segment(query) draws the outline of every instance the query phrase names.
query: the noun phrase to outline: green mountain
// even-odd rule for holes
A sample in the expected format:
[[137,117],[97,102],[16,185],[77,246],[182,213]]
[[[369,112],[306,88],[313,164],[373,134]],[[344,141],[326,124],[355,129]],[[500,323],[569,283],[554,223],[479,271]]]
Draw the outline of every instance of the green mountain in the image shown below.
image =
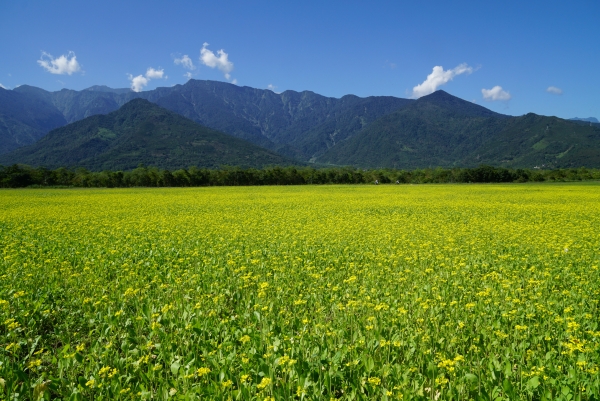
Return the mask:
[[291,157],[307,160],[324,151],[336,141],[336,135],[344,139],[379,117],[402,107],[411,102],[411,100],[388,97],[375,97],[361,98],[350,95],[340,99],[324,97],[309,91],[300,92],[288,91],[277,94],[271,91],[238,86],[222,82],[191,80],[184,85],[175,86],[163,97],[161,93],[150,91],[143,94],[149,100],[202,124],[252,142]]
[[176,169],[192,166],[214,168],[224,165],[231,165],[245,167],[263,167],[269,165],[290,165],[294,162],[273,152],[261,148],[248,142],[205,127],[143,99],[135,99],[126,104],[118,110],[105,115],[95,115],[54,130],[34,144],[16,150],[8,154],[0,156],[0,164],[7,165],[18,163],[51,168],[63,167],[84,167],[94,171],[107,170],[126,170],[136,168],[140,163],[167,169]]
[[127,89],[114,89],[98,85],[81,91],[66,90],[51,92],[25,85],[10,91],[0,91],[0,154],[38,139],[53,128],[93,116],[112,112],[134,99],[145,99],[202,125],[225,133],[295,160],[323,164],[397,168],[474,166],[484,163],[497,166],[524,167],[544,166],[549,167],[600,167],[597,131],[600,124],[592,122],[531,115],[513,117],[500,114],[440,91],[416,100],[380,96],[363,98],[351,95],[338,98],[325,97],[309,91],[300,92],[286,91],[281,93],[213,81],[188,80],[187,84],[137,93]]
[[600,129],[561,119],[530,114],[520,117],[511,117],[495,113],[478,105],[459,99],[441,90],[421,98],[404,108],[380,118],[347,140],[330,149],[316,160],[322,164],[351,165],[365,167],[391,167],[396,168],[474,166],[481,164],[512,167],[572,167],[579,166],[600,167]]
[[56,92],[48,92],[41,89],[25,85],[16,88],[12,91],[35,97],[61,112],[67,122],[74,122],[95,114],[105,114],[115,110],[132,99],[143,98],[208,127],[221,131],[291,157],[307,160],[322,153],[339,141],[348,137],[379,117],[411,103],[411,100],[388,97],[375,97],[361,98],[350,95],[338,99],[325,97],[309,91],[300,92],[288,91],[278,94],[271,91],[238,86],[224,82],[189,80],[186,84],[137,93],[127,89],[114,89],[103,86],[96,86],[80,91],[64,89]]
[[511,167],[541,167],[545,168],[600,167],[600,125],[583,125],[578,122],[528,113],[527,115],[509,119],[503,129],[475,153],[462,161],[466,165],[472,165],[482,163],[498,166]]
[[33,143],[45,135],[51,129],[65,125],[66,121],[62,114],[52,106],[34,96],[0,88],[0,154],[9,152],[14,149]]

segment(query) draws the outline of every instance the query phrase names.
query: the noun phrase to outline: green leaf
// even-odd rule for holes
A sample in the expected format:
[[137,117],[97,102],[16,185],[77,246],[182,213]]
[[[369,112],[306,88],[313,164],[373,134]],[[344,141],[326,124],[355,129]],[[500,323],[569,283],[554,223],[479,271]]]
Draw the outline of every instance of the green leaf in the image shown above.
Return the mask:
[[541,398],[541,401],[548,401],[552,400],[552,396],[551,392],[547,390],[548,391],[544,392]]
[[465,375],[465,379],[472,382],[478,381],[478,377],[476,375],[469,373]]
[[510,377],[512,374],[512,369],[510,363],[506,362],[505,364],[504,371],[504,376],[506,377]]
[[506,393],[511,399],[514,398],[515,398],[515,393],[514,388],[511,382],[507,379],[506,378],[503,382],[503,388]]
[[14,372],[16,375],[20,380],[25,382],[29,380],[29,378],[27,374],[21,370],[17,368]]
[[71,394],[69,398],[69,401],[81,401],[82,399],[81,393],[77,392],[75,392]]
[[527,387],[533,389],[537,388],[539,385],[539,377],[537,376],[533,376],[527,383]]
[[172,363],[170,367],[172,374],[176,376],[178,372],[181,365],[178,361],[176,361]]
[[365,368],[369,373],[374,367],[374,359],[369,356],[363,359],[365,367]]

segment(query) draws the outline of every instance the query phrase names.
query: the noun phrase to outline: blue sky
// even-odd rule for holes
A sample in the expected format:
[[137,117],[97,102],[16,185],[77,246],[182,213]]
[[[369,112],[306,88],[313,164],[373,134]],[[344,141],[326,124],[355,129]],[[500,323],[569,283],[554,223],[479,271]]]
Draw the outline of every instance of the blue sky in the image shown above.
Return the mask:
[[140,90],[185,83],[190,73],[193,78],[227,81],[258,88],[272,87],[277,92],[288,90],[310,90],[326,96],[340,97],[346,94],[417,97],[436,89],[443,89],[454,95],[506,114],[519,115],[529,112],[566,118],[600,116],[600,0],[550,1],[348,1],[112,1],[27,1],[5,0],[0,5],[0,84],[9,89],[24,83],[53,91],[65,88],[80,90],[98,84],[117,88],[134,86]]

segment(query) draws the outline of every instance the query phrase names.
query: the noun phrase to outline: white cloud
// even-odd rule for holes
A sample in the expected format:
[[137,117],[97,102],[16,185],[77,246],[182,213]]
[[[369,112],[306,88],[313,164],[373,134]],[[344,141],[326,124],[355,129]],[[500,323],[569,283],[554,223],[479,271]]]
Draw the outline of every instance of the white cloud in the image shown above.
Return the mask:
[[192,73],[188,71],[188,73],[187,71],[184,75],[184,78],[185,76],[188,80],[191,79],[193,75]]
[[189,70],[193,70],[197,68],[196,67],[193,63],[191,58],[187,55],[183,55],[183,57],[174,59],[174,63],[177,65],[181,65],[185,68]]
[[64,75],[64,74],[71,75],[76,72],[81,71],[81,67],[77,60],[74,52],[70,51],[67,55],[62,55],[59,57],[55,58],[51,55],[45,52],[42,52],[42,57],[36,62],[41,66],[49,72],[53,74]]
[[473,72],[473,68],[464,63],[450,70],[444,70],[442,66],[437,66],[433,67],[432,73],[428,75],[426,80],[422,83],[414,87],[412,95],[413,98],[418,98],[432,93],[436,91],[438,87],[443,85],[452,80],[456,76],[464,73],[469,74]]
[[162,79],[164,75],[164,71],[163,69],[157,70],[151,67],[149,68],[148,68],[146,73],[145,76],[148,79]]
[[0,83],[0,88],[7,89],[9,88],[7,88],[3,85]]
[[509,92],[504,90],[501,86],[495,86],[491,89],[482,89],[483,98],[487,101],[506,101],[510,100],[512,96],[511,96]]
[[554,86],[549,86],[546,90],[546,92],[551,93],[551,94],[562,95],[563,92],[562,89],[559,88]]
[[139,75],[135,77],[134,77],[130,74],[128,75],[129,79],[131,82],[131,89],[135,92],[140,92],[146,86],[147,86],[149,80],[145,77],[143,75]]
[[269,84],[266,89],[269,90],[270,90],[276,94],[280,94],[282,92],[280,91],[276,91],[277,86],[270,84]]
[[225,78],[229,80],[231,78],[230,73],[234,68],[234,64],[228,59],[228,54],[222,49],[217,52],[218,57],[211,50],[207,49],[208,43],[205,42],[200,52],[200,62],[205,65],[211,68],[217,68],[224,73]]
[[237,85],[238,83],[237,79],[233,79],[231,82],[232,84]]
[[149,67],[144,75],[139,75],[134,77],[134,76],[128,73],[128,78],[131,82],[131,88],[134,92],[138,92],[142,91],[145,86],[147,86],[149,81],[153,79],[159,79],[163,78],[167,79],[168,77],[164,75],[164,69],[156,69]]

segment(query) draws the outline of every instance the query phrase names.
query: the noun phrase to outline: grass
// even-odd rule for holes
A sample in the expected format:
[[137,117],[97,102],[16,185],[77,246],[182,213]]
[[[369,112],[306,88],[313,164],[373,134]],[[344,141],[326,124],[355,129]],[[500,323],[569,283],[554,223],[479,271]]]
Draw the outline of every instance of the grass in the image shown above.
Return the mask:
[[600,396],[598,305],[599,296],[600,188],[598,183],[574,184],[272,187],[170,189],[4,190],[0,192],[0,399],[213,399],[217,400],[466,399],[596,399]]

